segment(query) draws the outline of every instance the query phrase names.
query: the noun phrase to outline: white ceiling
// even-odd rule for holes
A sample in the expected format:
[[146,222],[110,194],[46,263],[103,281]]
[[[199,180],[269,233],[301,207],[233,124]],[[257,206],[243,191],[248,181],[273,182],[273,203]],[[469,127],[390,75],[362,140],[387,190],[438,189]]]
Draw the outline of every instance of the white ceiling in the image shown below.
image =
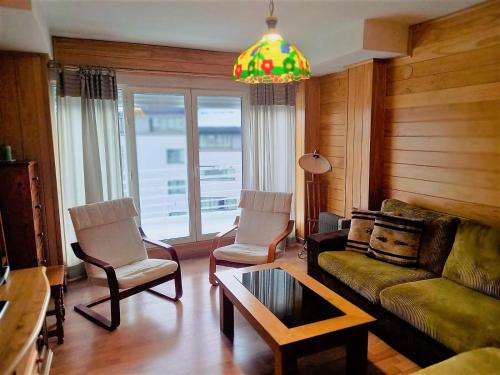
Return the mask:
[[[192,1],[182,0],[175,1],[161,0],[37,0],[50,32],[57,36],[133,42],[237,52],[241,51],[257,40],[266,31],[264,20],[268,13],[268,2],[259,0],[246,1],[232,0],[221,1],[203,0]],[[314,73],[323,74],[337,69],[340,60],[353,52],[347,45],[352,42],[352,35],[363,26],[363,20],[377,18],[409,25],[450,13],[474,4],[481,0],[350,0],[336,1],[294,0],[275,0],[275,14],[279,18],[278,29],[289,42],[298,46],[309,59]]]

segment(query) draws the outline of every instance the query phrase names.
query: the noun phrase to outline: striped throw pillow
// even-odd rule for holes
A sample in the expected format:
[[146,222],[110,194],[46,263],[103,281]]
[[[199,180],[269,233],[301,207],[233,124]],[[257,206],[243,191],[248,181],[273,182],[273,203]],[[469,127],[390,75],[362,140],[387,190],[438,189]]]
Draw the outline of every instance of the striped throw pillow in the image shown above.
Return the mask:
[[420,238],[425,220],[420,219],[406,218],[382,213],[375,219],[374,228],[369,243],[369,247],[367,253],[368,256],[390,263],[410,267],[416,267],[418,262]]
[[373,211],[353,209],[352,212],[351,222],[346,246],[346,250],[350,250],[363,253],[367,252],[376,217],[381,213],[377,211]]

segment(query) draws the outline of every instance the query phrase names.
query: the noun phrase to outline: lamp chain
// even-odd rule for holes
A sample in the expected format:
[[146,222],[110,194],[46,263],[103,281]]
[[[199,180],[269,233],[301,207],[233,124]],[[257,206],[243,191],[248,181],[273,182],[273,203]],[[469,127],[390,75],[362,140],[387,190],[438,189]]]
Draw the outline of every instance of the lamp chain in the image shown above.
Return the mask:
[[270,15],[272,18],[274,11],[274,0],[270,0],[269,9]]

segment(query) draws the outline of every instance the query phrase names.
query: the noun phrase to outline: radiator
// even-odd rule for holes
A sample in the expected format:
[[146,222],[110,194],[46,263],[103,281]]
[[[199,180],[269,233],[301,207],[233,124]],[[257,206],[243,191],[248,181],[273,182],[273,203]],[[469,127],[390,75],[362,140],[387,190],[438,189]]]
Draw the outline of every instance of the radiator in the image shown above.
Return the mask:
[[332,213],[326,212],[320,212],[319,217],[319,233],[323,233],[335,231],[339,229],[338,225],[339,219],[342,219],[343,217],[337,215]]

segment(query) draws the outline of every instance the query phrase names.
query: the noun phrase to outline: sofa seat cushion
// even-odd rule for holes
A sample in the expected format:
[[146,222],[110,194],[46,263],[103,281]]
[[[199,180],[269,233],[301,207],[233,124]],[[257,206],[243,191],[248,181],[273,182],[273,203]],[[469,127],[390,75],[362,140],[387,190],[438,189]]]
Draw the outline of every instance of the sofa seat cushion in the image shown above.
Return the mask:
[[458,283],[497,298],[500,299],[500,229],[487,226],[471,220],[463,220],[458,229],[453,247],[444,267],[443,276]]
[[384,308],[442,344],[453,351],[458,353],[486,346],[500,346],[500,301],[494,298],[466,287],[444,278],[418,281],[391,287],[383,290],[380,296],[381,303]]
[[[267,263],[268,253],[268,247],[250,244],[235,243],[233,244],[218,248],[213,252],[214,256],[217,260],[221,260],[245,264],[262,264]],[[276,257],[280,256],[281,250],[280,252],[278,248],[276,252]]]
[[413,375],[442,375],[446,374],[461,375],[468,375],[472,374],[479,375],[489,375],[498,373],[500,366],[500,348],[488,347],[470,351],[456,355],[444,361],[413,373]]
[[436,276],[430,272],[419,269],[413,269],[383,262],[370,258],[363,254],[351,251],[330,251],[321,253],[318,258],[318,263],[320,267],[360,294],[374,304],[379,303],[380,299],[379,296],[381,291],[387,287],[407,282],[431,278]]
[[[168,275],[176,271],[178,267],[177,263],[173,261],[164,259],[157,259],[151,258],[132,263],[115,269],[118,285],[120,289],[126,289],[158,279]],[[108,286],[106,275],[103,269],[91,277],[95,285]]]

